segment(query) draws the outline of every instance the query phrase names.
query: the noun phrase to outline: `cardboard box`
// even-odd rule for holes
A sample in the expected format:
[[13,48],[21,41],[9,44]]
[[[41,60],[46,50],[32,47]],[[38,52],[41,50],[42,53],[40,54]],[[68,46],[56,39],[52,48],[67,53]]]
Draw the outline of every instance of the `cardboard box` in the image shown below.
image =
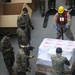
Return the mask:
[[33,11],[35,11],[38,5],[38,0],[32,0],[32,3],[27,3],[29,7],[30,6]]
[[[70,66],[64,65],[64,69],[66,70],[64,71],[65,75],[69,75],[71,71],[71,68],[72,68],[74,62],[74,56],[73,55],[75,55],[75,54],[73,54],[73,50],[75,48],[75,41],[61,40],[60,39],[51,39],[51,38],[46,38],[42,41],[42,43],[40,44],[40,46],[39,46],[39,50],[38,50],[38,57],[37,57],[37,62],[36,62],[36,73],[38,73],[38,75],[39,75],[39,73],[43,73],[46,74],[46,75],[49,74],[50,75],[52,73],[52,61],[51,61],[51,57],[53,53],[53,55],[55,55],[55,51],[57,47],[61,47],[64,53],[67,52],[68,53],[68,56],[67,59],[70,61],[71,64],[70,64]],[[72,44],[72,46],[69,48],[69,46]],[[59,43],[61,44],[59,45]],[[69,53],[71,53],[71,55]],[[63,48],[63,47],[65,47]],[[61,42],[61,43],[60,42]],[[51,51],[52,50],[52,51]]]
[[36,66],[36,72],[45,73],[43,74],[47,73],[51,73],[52,71],[52,67],[44,65],[38,64]]
[[25,3],[23,2],[28,3],[32,3],[32,0],[11,0],[11,3],[23,3],[21,2]]
[[17,27],[17,18],[20,13],[22,13],[22,9],[23,7],[27,7],[29,16],[31,17],[32,11],[31,9],[27,4],[23,3],[9,3],[7,4],[3,4],[3,12],[1,16],[1,23],[0,21],[1,25],[0,23],[0,28],[3,27]]

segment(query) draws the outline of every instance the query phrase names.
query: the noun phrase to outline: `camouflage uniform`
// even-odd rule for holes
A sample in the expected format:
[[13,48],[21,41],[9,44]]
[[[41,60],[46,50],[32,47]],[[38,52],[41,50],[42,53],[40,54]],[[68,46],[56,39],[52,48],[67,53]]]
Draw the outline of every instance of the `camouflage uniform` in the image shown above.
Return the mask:
[[[43,17],[45,13],[45,7],[46,3],[45,5],[45,0],[39,0],[40,4],[40,8],[41,16]],[[55,6],[56,0],[48,0],[48,9],[55,8],[56,4]]]
[[25,26],[23,30],[25,30],[25,34],[27,37],[30,43],[31,37],[30,27],[33,27],[31,23],[30,18],[28,14],[27,15],[21,14],[20,15],[17,19],[17,23],[18,27]]
[[9,75],[12,75],[13,70],[12,67],[14,63],[14,59],[15,61],[14,57],[14,53],[13,48],[7,36],[4,36],[2,40],[1,39],[2,50],[1,50],[3,55],[4,61],[7,69],[9,73]]
[[31,60],[30,56],[28,56],[26,55],[24,50],[22,49],[20,49],[17,54],[16,59],[16,69],[15,67],[17,74],[18,75],[26,75],[26,72],[30,71],[29,68],[28,64],[29,60],[30,58]]
[[[25,30],[22,30],[19,26],[17,30],[17,35],[18,35],[18,44],[20,48],[20,44],[22,44],[22,43],[25,42],[25,43],[29,43],[29,41],[26,35],[25,35]],[[22,42],[22,41],[24,41]],[[26,29],[27,29],[27,28]]]
[[[24,33],[24,31],[20,28],[17,29],[18,41],[19,47],[21,48],[20,44],[21,45],[25,45],[23,46],[28,45],[29,45],[29,43],[28,39]],[[30,56],[28,55],[30,55],[30,50],[33,50],[35,48],[31,46],[28,48],[26,48],[26,55]]]
[[69,65],[70,65],[70,64],[66,57],[55,55],[57,56],[51,56],[52,64],[53,66],[52,75],[64,75],[64,64]]
[[[29,46],[29,42],[25,34],[24,35],[24,30],[23,30],[20,28],[17,29],[18,38],[18,42],[20,49],[22,44],[24,46],[28,45],[29,47],[24,48],[23,50],[24,50],[26,55],[29,56],[30,56],[30,50],[33,50],[34,48],[35,47]],[[28,61],[27,62],[28,67],[29,65],[29,59],[27,59]]]
[[69,5],[69,8],[67,9],[72,9],[75,5],[75,1],[73,0],[66,0],[66,3],[64,3]]
[[[63,32],[65,30],[65,26],[69,26],[69,27],[65,33],[65,34],[70,40],[74,40],[73,34],[70,28],[71,22],[71,18],[69,13],[67,11],[67,21],[66,25],[63,25]],[[53,24],[55,25],[53,26],[58,25],[58,30],[62,31],[61,30],[61,25],[57,24],[58,13],[56,13],[53,19]],[[57,32],[57,36],[56,39],[60,39],[62,35],[60,32]]]
[[[29,47],[27,47],[23,48],[24,51],[27,56],[30,56],[30,51],[33,51],[34,47],[30,46],[29,45],[28,43],[28,45]],[[29,59],[27,59],[27,66],[30,67]]]
[[56,6],[56,0],[48,0],[48,9],[55,8]]
[[45,0],[40,0],[40,11],[42,16],[42,18],[45,13]]

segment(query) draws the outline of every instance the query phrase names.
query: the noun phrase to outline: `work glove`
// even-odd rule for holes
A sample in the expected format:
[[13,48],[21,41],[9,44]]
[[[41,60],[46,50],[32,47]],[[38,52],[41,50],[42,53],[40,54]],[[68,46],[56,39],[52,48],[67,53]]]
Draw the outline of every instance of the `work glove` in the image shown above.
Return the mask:
[[66,24],[65,28],[68,29],[68,26]]
[[54,27],[57,31],[58,27],[56,24]]
[[36,56],[30,56],[30,59],[34,58]]

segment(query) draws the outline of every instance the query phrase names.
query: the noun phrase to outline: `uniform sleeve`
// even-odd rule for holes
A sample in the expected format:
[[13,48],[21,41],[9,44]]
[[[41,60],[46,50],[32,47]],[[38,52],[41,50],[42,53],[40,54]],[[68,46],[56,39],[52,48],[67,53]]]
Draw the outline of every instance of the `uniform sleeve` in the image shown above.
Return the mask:
[[56,13],[53,19],[53,24],[54,26],[57,25],[57,17],[58,13]]
[[20,16],[22,15],[18,16],[17,21],[17,26],[19,26],[25,24],[25,22],[26,21],[22,20],[22,16]]
[[67,11],[67,24],[65,25],[69,25],[67,26],[71,25],[71,17],[69,13]]
[[65,58],[65,63],[66,65],[70,65],[70,63],[66,57]]
[[31,20],[29,18],[29,24],[31,28],[32,25]]
[[19,16],[18,15],[17,22],[17,26],[21,26],[20,25],[21,20]]
[[4,42],[3,38],[0,43],[2,47],[4,47],[3,42]]
[[31,28],[32,25],[31,20],[28,14],[29,20],[29,24]]

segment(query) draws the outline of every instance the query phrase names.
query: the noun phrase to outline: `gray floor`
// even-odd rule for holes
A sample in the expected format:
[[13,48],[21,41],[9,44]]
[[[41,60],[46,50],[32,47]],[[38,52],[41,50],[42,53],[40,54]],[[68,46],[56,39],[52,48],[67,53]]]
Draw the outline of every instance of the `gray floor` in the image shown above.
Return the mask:
[[[49,18],[48,24],[47,28],[43,28],[43,26],[44,16],[42,19],[39,8],[38,6],[36,10],[32,15],[32,18],[31,19],[32,23],[35,28],[34,30],[31,30],[31,35],[32,33],[31,38],[32,36],[31,45],[35,47],[34,51],[30,53],[32,54],[30,55],[35,55],[35,58],[34,58],[30,60],[32,69],[31,72],[32,73],[27,73],[27,75],[34,75],[35,73],[36,60],[37,60],[38,49],[41,43],[44,38],[55,38],[56,34],[56,29],[55,31],[54,27],[52,23],[53,19],[53,15],[50,15]],[[8,75],[8,72],[3,61],[2,53],[0,51],[0,75]],[[10,36],[10,41],[11,41],[14,48],[15,54],[16,57],[16,54],[19,48],[18,47],[17,41],[17,37],[13,37],[15,36],[11,37]],[[57,2],[56,3],[56,7],[59,7],[60,5],[64,5],[66,9],[68,6],[65,6],[64,2],[65,4],[65,0],[64,1],[63,3],[63,0],[56,0]],[[74,30],[75,24],[74,26],[75,22],[74,19],[75,21],[75,16],[73,16],[72,19],[72,24],[71,28],[74,35],[75,37],[75,32],[74,34],[75,31]],[[46,12],[48,8],[47,7],[47,0],[46,1]],[[68,40],[65,35],[64,36],[65,40]]]

